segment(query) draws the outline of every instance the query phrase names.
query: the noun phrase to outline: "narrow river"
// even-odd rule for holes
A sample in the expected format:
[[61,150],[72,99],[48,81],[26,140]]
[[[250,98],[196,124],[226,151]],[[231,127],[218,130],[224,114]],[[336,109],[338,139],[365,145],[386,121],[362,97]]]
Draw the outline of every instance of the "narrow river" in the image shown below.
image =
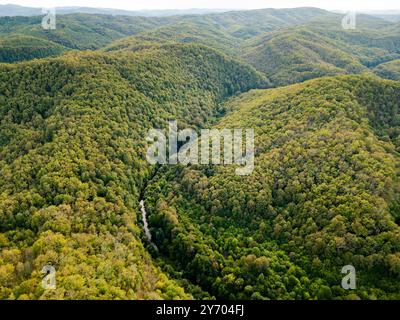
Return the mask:
[[148,240],[155,250],[158,251],[158,249],[156,245],[152,242],[152,237],[148,226],[146,209],[145,208],[144,200],[141,200],[140,203],[141,210],[143,223],[144,227],[145,234]]

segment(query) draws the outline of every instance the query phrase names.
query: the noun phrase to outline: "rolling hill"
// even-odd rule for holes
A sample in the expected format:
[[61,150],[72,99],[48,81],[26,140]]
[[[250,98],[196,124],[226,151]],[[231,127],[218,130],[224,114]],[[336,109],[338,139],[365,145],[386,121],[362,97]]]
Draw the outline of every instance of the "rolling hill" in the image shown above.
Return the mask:
[[134,36],[115,41],[109,45],[105,47],[106,51],[124,50],[125,49],[136,50],[144,45],[151,43],[154,45],[173,42],[201,44],[218,50],[226,54],[236,58],[240,57],[239,53],[240,41],[226,32],[207,24],[203,25],[199,25],[188,22],[179,22],[172,25],[163,26],[150,31],[144,32]]
[[400,81],[400,60],[394,60],[389,62],[381,64],[375,67],[374,70],[375,73],[383,78],[389,79],[392,80],[396,80]]
[[[41,24],[43,18],[39,16],[31,17],[0,17],[0,38],[7,39],[11,37],[29,36],[54,42],[56,46],[62,46],[69,50],[90,50],[102,48],[118,39],[143,33],[147,37],[162,39],[169,37],[181,40],[185,42],[194,42],[209,45],[215,48],[224,50],[228,53],[232,54],[236,45],[240,41],[262,33],[284,27],[303,23],[314,17],[326,15],[328,12],[318,9],[299,8],[301,9],[274,10],[270,9],[253,11],[217,13],[200,15],[192,15],[161,17],[119,16],[80,13],[57,16],[57,30],[43,30]],[[30,57],[26,54],[19,60],[24,60]],[[15,57],[11,61],[18,61],[19,56]],[[47,51],[52,51],[50,43]],[[34,53],[31,58],[38,58]],[[166,29],[160,29],[163,25]]]
[[[233,99],[225,107],[231,111],[214,128],[255,128],[256,157],[254,173],[248,176],[235,176],[235,166],[165,166],[146,188],[145,199],[154,240],[165,258],[165,262],[211,294],[221,299],[399,299],[400,249],[399,171],[400,123],[399,113],[400,83],[367,76],[343,76],[315,80],[283,88],[253,91]],[[350,293],[340,287],[342,266],[353,264],[357,270],[358,288]]]
[[[247,28],[246,24],[232,24],[225,18],[233,13],[193,18],[188,21],[179,21],[173,24],[169,24],[119,40],[106,47],[106,50],[116,50],[129,47],[134,50],[153,43],[177,42],[188,43],[199,43],[216,49],[251,65],[266,75],[275,86],[286,85],[324,76],[347,74],[371,73],[373,68],[382,63],[398,59],[400,55],[400,34],[396,24],[371,16],[363,15],[357,16],[357,30],[344,30],[341,25],[342,15],[325,12],[313,15],[309,21],[297,21],[291,24],[281,25],[276,21],[277,17],[266,17],[265,21],[276,23],[272,28],[265,25],[248,27],[254,32],[250,35],[234,29],[240,27],[243,31]],[[300,14],[300,10],[286,13],[289,15]],[[248,17],[254,17],[247,12]],[[219,20],[223,18],[224,24]]]
[[[358,15],[356,30],[342,30],[342,15],[315,8],[271,9],[212,13],[155,17],[101,14],[91,8],[65,8],[87,12],[58,15],[56,30],[42,30],[40,16],[0,18],[0,98],[0,299],[254,299],[400,299],[400,80],[400,23],[369,15]],[[236,166],[174,165],[150,165],[146,159],[149,142],[146,138],[149,129],[166,129],[170,120],[177,120],[180,129],[255,129],[255,166],[253,174],[241,177],[235,174]],[[57,269],[57,290],[43,290],[41,268],[50,263]],[[342,266],[353,265],[357,273],[357,288],[351,292],[341,288]],[[158,249],[149,243],[140,212],[142,200],[147,212],[151,235]]]
[[400,58],[400,34],[393,24],[374,17],[366,16],[359,16],[356,30],[342,30],[341,25],[341,16],[326,17],[323,21],[316,20],[312,23],[297,27],[288,28],[269,33],[248,41],[243,45],[242,56],[243,60],[254,66],[258,70],[264,72],[276,86],[295,83],[323,76],[360,73],[367,71],[381,63]]
[[[57,14],[74,14],[78,13],[93,14],[118,15],[127,16],[134,16],[157,17],[169,16],[184,15],[205,14],[229,11],[227,10],[199,9],[177,10],[146,10],[134,11],[115,9],[84,7],[72,6],[74,7],[55,7]],[[42,9],[40,8],[27,7],[9,4],[7,5],[0,5],[0,16],[37,16],[42,14]]]
[[[193,45],[169,45],[135,53],[70,53],[57,58],[40,59],[32,62],[0,65],[0,299],[185,299],[192,297],[181,286],[169,279],[155,264],[142,243],[137,217],[139,197],[142,188],[154,169],[145,160],[146,142],[145,137],[149,128],[163,127],[168,119],[177,118],[184,126],[203,127],[217,112],[217,103],[236,93],[260,86],[264,79],[254,70],[205,47]],[[41,286],[41,267],[50,260],[57,269],[57,290],[45,291]]]
[[68,50],[67,48],[51,41],[35,37],[29,36],[10,36],[2,39],[0,37],[0,61],[9,63],[21,61],[60,55]]
[[43,18],[39,16],[31,17],[6,17],[0,18],[0,36],[5,37],[9,37],[13,35],[21,35],[32,36],[50,41],[68,48],[82,50],[99,48],[117,39],[151,29],[156,27],[163,23],[163,19],[153,18],[117,16],[92,15],[86,14],[75,14],[71,15],[62,15],[58,17],[56,30],[43,30],[41,23]]

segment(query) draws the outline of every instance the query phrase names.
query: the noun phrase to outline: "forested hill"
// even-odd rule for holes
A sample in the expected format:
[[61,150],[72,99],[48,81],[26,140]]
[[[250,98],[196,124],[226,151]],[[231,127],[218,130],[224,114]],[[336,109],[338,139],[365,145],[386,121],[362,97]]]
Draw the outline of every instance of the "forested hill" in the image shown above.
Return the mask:
[[339,16],[315,21],[296,28],[288,28],[265,34],[248,41],[243,45],[242,54],[244,60],[268,75],[272,82],[277,86],[300,82],[314,78],[330,75],[362,73],[367,71],[382,63],[400,58],[400,29],[396,29],[394,24],[373,17],[361,15],[357,17],[357,28],[353,30],[343,30],[340,21]]
[[400,59],[396,60],[390,61],[389,62],[378,65],[374,70],[375,73],[380,76],[384,78],[394,80],[399,80],[400,82]]
[[[100,48],[116,40],[143,32],[146,33],[157,28],[164,26],[172,27],[178,24],[182,24],[183,29],[185,24],[189,24],[196,28],[205,28],[209,30],[208,35],[212,35],[215,31],[221,38],[230,37],[234,39],[244,39],[284,27],[304,23],[312,18],[325,15],[330,13],[323,10],[310,8],[275,10],[271,9],[207,14],[201,15],[191,15],[164,17],[134,17],[76,13],[78,14],[57,15],[57,30],[43,30],[41,24],[42,16],[28,17],[0,17],[0,38],[27,36],[50,41],[55,45],[62,46],[67,50],[73,49],[77,50],[94,49]],[[30,52],[26,47],[18,49],[17,42],[13,46],[14,52],[5,62],[25,60],[30,60],[26,52]],[[33,52],[31,58],[39,57],[32,47]],[[49,49],[48,56],[56,54]],[[4,49],[0,46],[0,52]],[[49,48],[53,47],[49,43]]]
[[[289,87],[267,90],[252,91],[230,101],[225,107],[231,111],[215,128],[255,128],[256,164],[253,174],[243,177],[235,175],[235,166],[199,166],[163,168],[147,189],[145,197],[153,239],[165,257],[165,263],[218,298],[233,299],[399,299],[400,255],[400,185],[399,180],[400,120],[399,116],[400,83],[381,80],[377,77],[343,76],[314,80]],[[341,268],[349,263],[357,269],[357,289],[349,293],[341,287]]]
[[398,23],[367,15],[357,15],[357,28],[353,30],[343,30],[342,25],[343,15],[313,8],[271,9],[163,17],[142,17],[78,14],[58,15],[56,30],[43,30],[41,25],[42,17],[0,17],[0,61],[12,62],[58,55],[69,50],[88,50],[115,51],[123,49],[137,50],[155,44],[162,45],[166,43],[194,43],[208,46],[251,65],[266,75],[274,86],[286,85],[324,76],[372,72],[384,77],[393,78],[392,74],[375,70],[378,65],[400,59],[400,33]]
[[[353,30],[343,30],[342,25],[343,15],[327,13],[323,15],[316,15],[309,20],[292,25],[288,24],[270,28],[266,25],[254,26],[226,25],[221,25],[212,20],[205,22],[199,18],[160,26],[151,30],[139,33],[131,37],[120,39],[107,46],[105,51],[112,51],[129,48],[135,50],[148,46],[150,42],[155,43],[175,42],[192,43],[199,43],[214,48],[251,65],[266,75],[274,86],[278,86],[296,83],[315,78],[334,75],[375,72],[374,68],[380,64],[400,59],[400,33],[398,25],[382,19],[366,15],[357,15],[357,28]],[[286,15],[295,15],[296,11],[292,11]],[[274,18],[269,17],[266,21],[273,22]],[[220,15],[213,15],[214,19]],[[379,75],[384,76],[384,72]]]
[[[117,16],[96,15],[82,14],[74,14],[70,15],[63,15],[57,16],[56,30],[44,30],[42,27],[42,16],[28,17],[4,17],[0,18],[0,37],[7,38],[11,36],[19,36],[23,35],[47,40],[64,47],[69,50],[74,49],[78,50],[95,49],[103,46],[115,40],[123,37],[152,29],[167,22],[161,18],[153,18]],[[15,56],[14,61],[18,61],[18,56]]]
[[[181,285],[170,280],[157,267],[141,242],[141,233],[137,219],[139,194],[152,170],[145,159],[146,142],[144,138],[149,128],[164,128],[168,119],[177,119],[182,126],[203,127],[216,111],[217,103],[236,93],[260,86],[263,80],[256,71],[204,47],[193,45],[172,45],[136,53],[128,52],[115,54],[93,53],[70,53],[61,57],[0,66],[0,299],[36,299],[40,298],[73,299],[109,299],[190,298]],[[45,291],[41,285],[41,268],[50,261],[57,269],[57,290]]]
[[[356,30],[343,30],[342,15],[313,8],[273,9],[162,17],[146,17],[81,14],[57,15],[57,30],[42,30],[42,17],[0,17],[0,299],[388,299],[400,299],[400,80],[400,23],[366,15],[358,15]],[[166,129],[169,120],[177,120],[180,128],[255,129],[255,170],[250,176],[236,176],[234,166],[151,166],[144,157],[149,145],[146,139],[149,129]],[[43,266],[50,263],[57,269],[57,290],[44,290],[41,284]],[[341,267],[353,264],[357,271],[357,290],[343,290]],[[141,227],[138,201],[144,199],[151,233],[159,251],[150,246]]]
[[17,61],[29,60],[39,58],[43,58],[51,56],[56,56],[66,52],[68,48],[48,40],[36,37],[21,35],[12,35],[0,39],[0,62],[6,62],[11,63]]

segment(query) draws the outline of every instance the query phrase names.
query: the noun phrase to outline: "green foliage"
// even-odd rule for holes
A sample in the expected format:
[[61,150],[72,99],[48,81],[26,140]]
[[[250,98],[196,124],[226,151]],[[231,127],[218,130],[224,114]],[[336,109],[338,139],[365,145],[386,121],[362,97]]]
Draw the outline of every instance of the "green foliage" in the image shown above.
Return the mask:
[[151,31],[145,32],[135,36],[122,39],[114,42],[105,48],[106,51],[114,51],[124,49],[137,50],[145,48],[150,44],[155,45],[160,45],[173,42],[190,43],[196,43],[208,46],[212,48],[217,49],[231,56],[238,57],[239,44],[239,40],[212,25],[204,24],[196,24],[192,22],[181,22],[174,24],[161,27]]
[[[275,18],[267,17],[267,23],[277,23],[268,27],[262,24],[249,27],[238,16],[233,20],[226,20],[228,14],[213,15],[189,19],[181,18],[171,24],[163,25],[155,29],[144,32],[129,38],[122,39],[113,43],[106,48],[107,52],[129,48],[131,50],[140,50],[151,45],[158,45],[170,42],[197,43],[209,46],[250,64],[267,76],[275,86],[286,85],[324,76],[370,72],[376,65],[399,58],[400,34],[395,24],[370,16],[358,16],[356,30],[344,30],[341,26],[342,15],[323,13],[310,17],[311,22],[305,21],[292,22],[281,26]],[[254,21],[261,21],[257,15],[268,11],[252,11],[241,15],[246,15],[250,24]],[[290,12],[289,17],[298,12],[295,10]],[[240,28],[241,31],[233,31],[233,28]],[[246,34],[247,27],[252,33]]]
[[[297,8],[154,18],[83,14],[57,15],[57,30],[42,30],[40,17],[0,17],[0,62],[0,88],[0,299],[392,299],[400,299],[400,186],[399,182],[400,126],[400,83],[383,79],[399,80],[400,36],[398,23],[359,14],[356,30],[342,30],[341,15],[311,8]],[[176,119],[182,128],[254,128],[256,133],[256,166],[253,174],[245,177],[235,176],[235,166],[150,166],[144,157],[148,146],[145,137],[150,128],[166,128],[169,119]],[[57,269],[57,290],[45,292],[41,285],[41,268],[50,262]],[[357,290],[350,292],[341,288],[341,267],[352,263],[357,269]],[[152,236],[160,252],[149,245],[140,227],[139,202],[144,197]],[[297,83],[319,77],[326,77],[291,86],[268,90],[249,90]]]
[[[194,42],[208,45],[218,49],[223,49],[228,54],[234,54],[234,49],[241,40],[286,26],[301,24],[314,17],[326,15],[327,11],[316,9],[289,9],[285,10],[261,10],[245,12],[230,12],[219,14],[212,14],[188,16],[175,16],[159,18],[154,17],[150,18],[136,16],[118,16],[94,14],[62,14],[57,16],[57,30],[43,30],[41,25],[42,17],[0,17],[0,36],[6,39],[22,35],[50,41],[53,46],[78,50],[97,49],[105,46],[118,39],[143,33],[144,37],[158,40],[167,38],[187,42]],[[4,51],[16,55],[12,57],[4,55],[3,62],[9,62],[37,58],[57,54],[53,51],[36,51],[29,55],[30,50],[24,54],[21,54],[25,46],[21,46],[17,51]],[[46,47],[52,46],[48,42]],[[16,43],[12,46],[16,48]]]
[[18,61],[29,60],[37,58],[41,58],[58,55],[66,51],[67,49],[53,42],[46,40],[38,38],[26,36],[11,36],[4,39],[0,39],[0,61],[9,63]]
[[341,268],[350,263],[356,267],[359,286],[353,293],[365,299],[382,298],[399,299],[399,282],[398,263],[400,228],[395,222],[399,206],[399,135],[400,84],[371,77],[348,76],[315,80],[299,85],[264,91],[253,91],[234,99],[226,105],[226,110],[234,110],[220,121],[216,128],[254,128],[256,132],[256,166],[252,175],[241,177],[236,175],[232,166],[203,167],[199,166],[163,168],[146,190],[146,203],[155,240],[168,260],[188,278],[218,298],[251,299],[347,299],[348,292],[340,288]]
[[381,63],[399,58],[400,34],[393,24],[368,16],[357,16],[357,28],[353,30],[345,30],[341,28],[341,16],[325,17],[323,21],[317,20],[303,26],[283,29],[260,36],[250,40],[243,44],[243,50],[242,54],[243,60],[253,65],[256,69],[265,73],[276,86],[286,85],[324,76],[346,74],[361,73]]
[[[142,17],[109,16],[104,15],[72,14],[74,15],[58,15],[57,18],[56,30],[44,30],[42,27],[42,17],[4,17],[0,18],[0,39],[2,39],[0,44],[1,62],[10,62],[30,59],[58,54],[63,51],[72,49],[79,50],[96,49],[104,46],[115,40],[147,30],[154,28],[164,23],[162,19],[155,18],[151,19]],[[7,53],[12,54],[12,56],[6,56]]]
[[[192,45],[172,45],[135,53],[71,53],[60,57],[10,65],[0,64],[0,299],[128,299],[191,298],[179,285],[166,277],[154,263],[141,241],[141,235],[136,214],[141,190],[154,169],[144,160],[148,144],[144,141],[149,128],[164,128],[168,119],[176,118],[185,126],[203,126],[215,114],[217,103],[236,93],[258,86],[262,79],[255,71],[204,47]],[[57,269],[57,291],[44,291],[41,287],[40,269],[50,261]]]
[[384,78],[392,80],[400,80],[400,60],[395,60],[385,63],[381,64],[374,68],[374,72],[378,75]]

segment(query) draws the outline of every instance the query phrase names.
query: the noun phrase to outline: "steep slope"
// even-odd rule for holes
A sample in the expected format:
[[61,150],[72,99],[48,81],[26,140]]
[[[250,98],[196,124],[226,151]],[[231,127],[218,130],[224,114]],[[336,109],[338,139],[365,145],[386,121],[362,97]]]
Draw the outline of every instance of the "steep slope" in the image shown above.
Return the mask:
[[[168,264],[193,282],[220,298],[241,299],[360,299],[399,299],[400,255],[400,185],[399,180],[400,154],[400,83],[364,76],[342,76],[315,80],[279,89],[253,91],[232,100],[225,107],[231,111],[215,128],[254,128],[256,153],[254,174],[242,177],[235,174],[235,166],[171,166],[163,168],[146,190],[145,199],[153,238]],[[357,289],[349,292],[341,288],[341,268],[352,264],[357,270]]]
[[[138,225],[139,195],[153,169],[144,158],[147,145],[145,137],[149,128],[162,128],[168,119],[178,119],[183,125],[195,127],[204,125],[216,111],[216,104],[231,95],[258,86],[262,80],[255,71],[204,47],[192,45],[171,45],[135,53],[128,52],[115,54],[93,53],[70,53],[60,57],[10,65],[0,64],[0,299],[94,299],[191,298],[178,284],[170,280],[155,265],[141,242],[142,232]],[[54,264],[57,272],[57,290],[44,291],[41,285],[41,268],[48,263]]]

